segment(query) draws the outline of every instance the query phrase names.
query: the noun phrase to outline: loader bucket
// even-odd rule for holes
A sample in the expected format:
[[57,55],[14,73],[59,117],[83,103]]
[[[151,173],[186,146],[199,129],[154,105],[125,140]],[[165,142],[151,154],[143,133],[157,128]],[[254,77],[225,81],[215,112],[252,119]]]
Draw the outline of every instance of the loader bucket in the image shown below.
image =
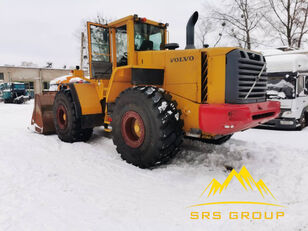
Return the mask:
[[54,91],[50,91],[48,92],[44,92],[41,94],[35,94],[35,103],[32,117],[31,124],[34,125],[35,131],[42,134],[52,134],[56,133],[53,120],[53,105],[56,93],[58,92]]

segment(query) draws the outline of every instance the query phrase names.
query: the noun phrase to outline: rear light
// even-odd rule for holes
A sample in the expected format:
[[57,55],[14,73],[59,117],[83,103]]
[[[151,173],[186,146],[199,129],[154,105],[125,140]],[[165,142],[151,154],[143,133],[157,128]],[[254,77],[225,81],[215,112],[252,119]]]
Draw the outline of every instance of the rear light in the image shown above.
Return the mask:
[[145,23],[147,19],[145,18],[140,18],[140,21],[143,23]]
[[108,115],[107,116],[107,121],[112,122],[112,118]]

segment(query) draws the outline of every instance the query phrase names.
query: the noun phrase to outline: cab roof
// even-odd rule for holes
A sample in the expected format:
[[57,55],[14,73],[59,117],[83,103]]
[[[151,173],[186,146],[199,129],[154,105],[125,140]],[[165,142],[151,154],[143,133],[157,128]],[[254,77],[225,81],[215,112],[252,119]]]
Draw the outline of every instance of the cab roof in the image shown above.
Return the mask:
[[109,23],[105,24],[105,26],[110,27],[116,27],[128,21],[138,21],[150,24],[152,25],[166,27],[168,24],[161,23],[151,20],[148,19],[143,17],[138,17],[138,15],[136,14],[134,15],[130,15],[126,17],[119,19]]

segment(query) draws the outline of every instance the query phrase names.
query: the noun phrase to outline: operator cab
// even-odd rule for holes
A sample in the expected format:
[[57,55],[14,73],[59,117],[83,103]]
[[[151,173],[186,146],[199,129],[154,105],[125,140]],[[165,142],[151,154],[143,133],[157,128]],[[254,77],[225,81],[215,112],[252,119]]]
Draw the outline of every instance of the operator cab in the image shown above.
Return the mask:
[[[144,18],[140,18],[136,15],[121,19],[109,24],[104,25],[90,22],[87,23],[88,33],[88,44],[89,54],[90,74],[91,78],[97,79],[110,80],[113,68],[129,65],[134,65],[134,60],[136,56],[136,52],[151,51],[170,49],[174,49],[178,48],[178,44],[166,44],[166,30],[167,24],[158,23]],[[134,35],[133,39],[129,38],[129,35]]]
[[165,48],[165,31],[164,27],[152,25],[144,22],[147,20],[145,19],[135,22],[134,27],[134,35],[135,47],[135,51],[159,50],[164,50]]

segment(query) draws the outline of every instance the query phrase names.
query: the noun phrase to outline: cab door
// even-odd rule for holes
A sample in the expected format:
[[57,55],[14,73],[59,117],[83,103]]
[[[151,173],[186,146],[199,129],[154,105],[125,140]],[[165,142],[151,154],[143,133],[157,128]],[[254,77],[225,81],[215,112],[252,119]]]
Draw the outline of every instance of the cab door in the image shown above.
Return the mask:
[[106,26],[97,23],[87,22],[88,40],[88,47],[90,74],[91,78],[98,79],[110,79],[112,72],[112,62],[111,58],[110,39],[110,29]]

